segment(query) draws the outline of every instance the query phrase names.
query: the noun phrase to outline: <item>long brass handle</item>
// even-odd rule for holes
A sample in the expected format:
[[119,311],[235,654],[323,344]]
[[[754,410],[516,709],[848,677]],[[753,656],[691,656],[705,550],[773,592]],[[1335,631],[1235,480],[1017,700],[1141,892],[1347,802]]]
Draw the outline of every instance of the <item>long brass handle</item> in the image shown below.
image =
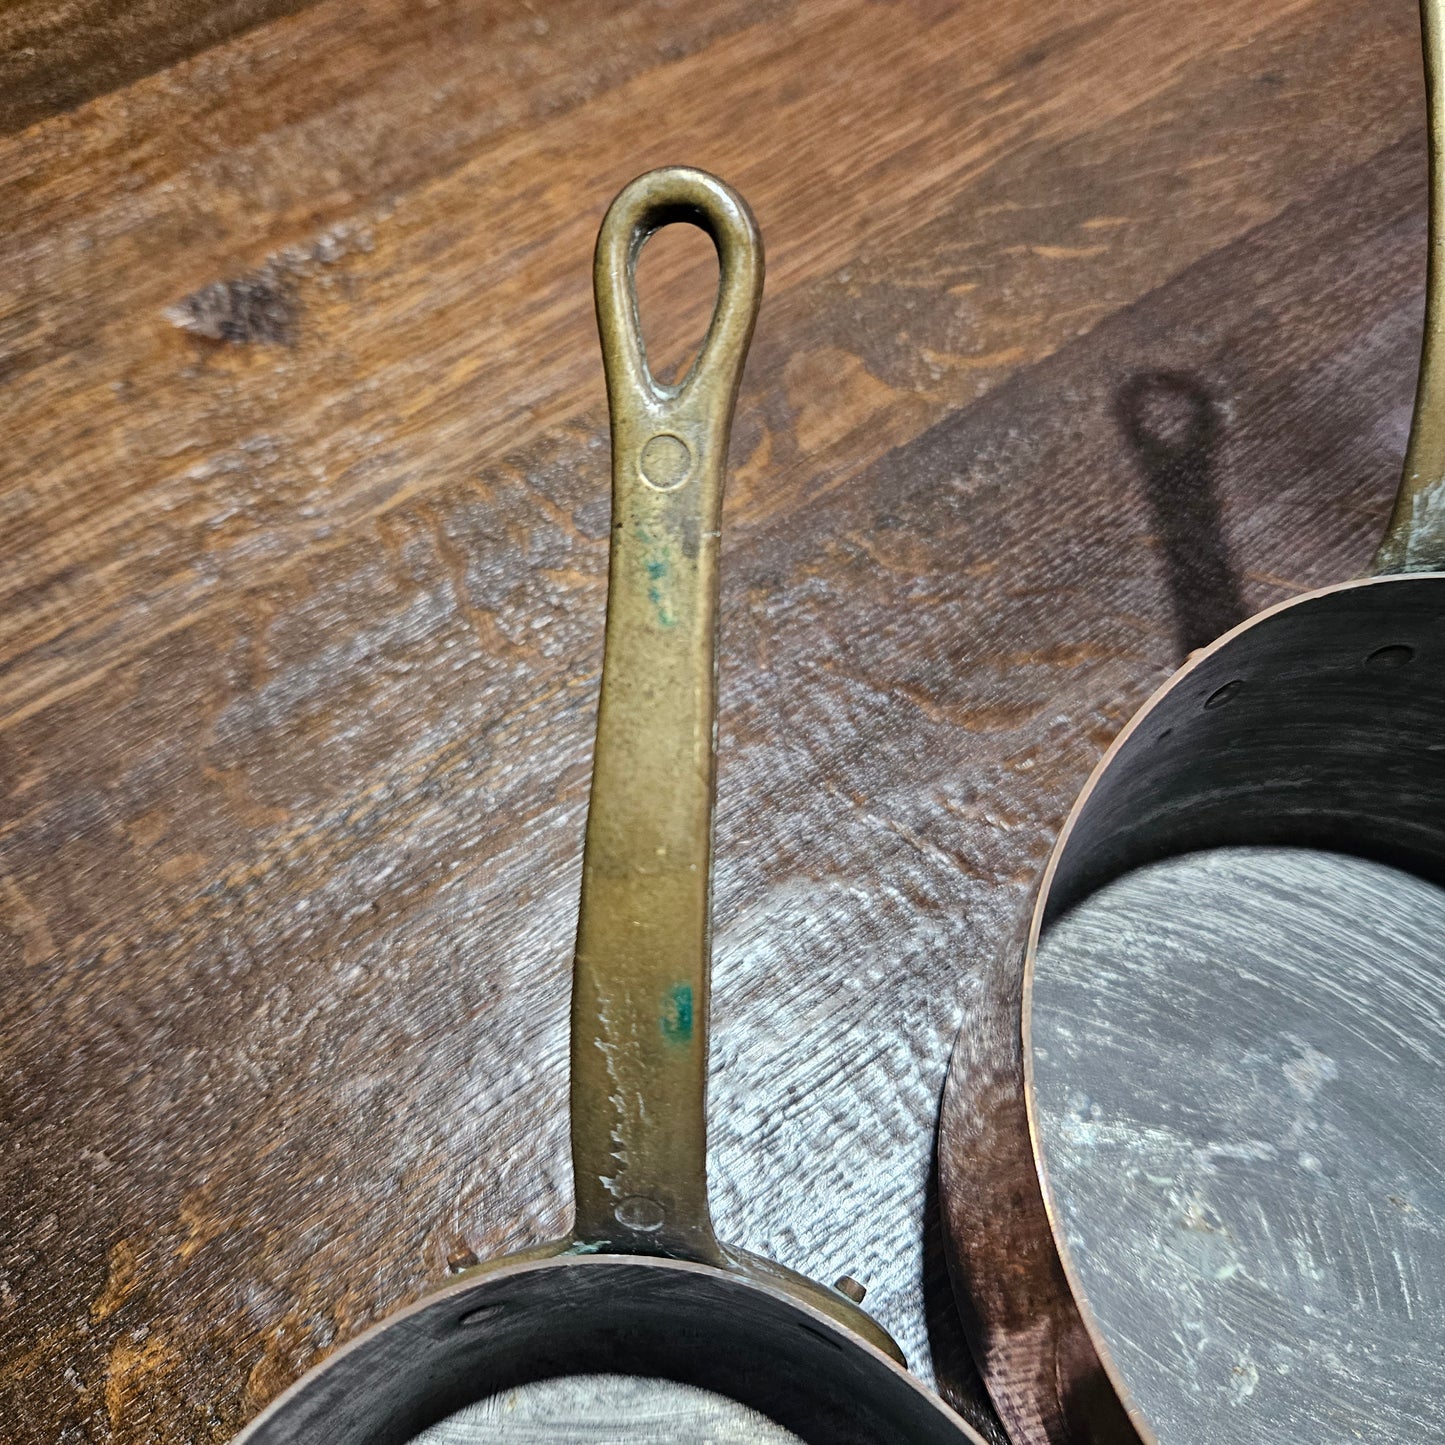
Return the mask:
[[1445,0],[1421,0],[1429,140],[1429,233],[1425,327],[1414,413],[1402,477],[1390,523],[1374,558],[1372,570],[1378,575],[1445,570]]
[[[706,1097],[710,956],[710,879],[714,790],[718,532],[731,416],[761,294],[764,258],[757,228],[743,200],[720,181],[696,169],[668,168],[639,177],[614,199],[598,236],[594,280],[612,426],[613,508],[606,636],[574,972],[571,1074],[572,1149],[578,1246],[719,1261],[706,1190]],[[638,315],[635,270],[640,251],[651,233],[673,221],[693,222],[712,237],[719,256],[720,287],[709,331],[692,369],[678,385],[659,384],[648,368]]]

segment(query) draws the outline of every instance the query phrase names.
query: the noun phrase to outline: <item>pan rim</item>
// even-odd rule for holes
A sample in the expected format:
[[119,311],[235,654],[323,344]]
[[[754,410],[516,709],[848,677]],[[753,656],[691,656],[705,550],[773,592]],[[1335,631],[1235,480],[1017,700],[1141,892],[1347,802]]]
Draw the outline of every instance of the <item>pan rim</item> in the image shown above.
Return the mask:
[[985,1438],[936,1391],[885,1352],[795,1294],[758,1277],[691,1260],[619,1253],[568,1253],[568,1240],[555,1245],[556,1253],[504,1256],[494,1262],[485,1262],[401,1305],[314,1363],[252,1417],[233,1438],[233,1445],[249,1445],[264,1427],[287,1410],[321,1376],[384,1333],[448,1302],[459,1303],[477,1289],[545,1271],[629,1267],[698,1276],[754,1291],[795,1312],[802,1322],[845,1348],[854,1347],[929,1404],[969,1445],[986,1445]]

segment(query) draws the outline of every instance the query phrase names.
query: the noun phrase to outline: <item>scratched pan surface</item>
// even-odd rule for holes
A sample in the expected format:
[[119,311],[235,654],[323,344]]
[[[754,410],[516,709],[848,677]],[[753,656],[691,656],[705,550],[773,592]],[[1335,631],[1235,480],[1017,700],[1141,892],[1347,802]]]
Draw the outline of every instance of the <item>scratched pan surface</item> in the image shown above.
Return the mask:
[[[575,1219],[567,1238],[475,1269],[348,1344],[282,1394],[240,1436],[245,1445],[402,1445],[423,1435],[455,1439],[500,1424],[565,1430],[567,1439],[634,1439],[639,1413],[655,1439],[697,1440],[700,1412],[740,1440],[860,1444],[979,1445],[979,1436],[907,1372],[895,1342],[860,1308],[849,1281],[833,1290],[719,1241],[709,1218],[706,1163],[711,877],[716,735],[716,649],[720,510],[731,416],[763,284],[762,244],[746,204],[719,180],[676,166],[639,177],[612,202],[599,236],[593,272],[612,426],[613,500],[606,634],[572,989],[571,1128]],[[636,261],[650,234],[675,220],[699,225],[716,243],[720,277],[712,322],[692,369],[676,384],[658,383],[647,366],[636,299]]]
[[616,1375],[584,1375],[526,1385],[475,1403],[418,1436],[415,1445],[678,1445],[682,1442],[705,1442],[709,1445],[794,1445],[798,1437],[764,1416],[729,1398],[670,1380]]
[[1376,861],[1295,847],[1194,852],[1133,871],[1090,896],[1045,934],[1036,962],[1031,1014],[1032,1060],[1040,1152],[1074,1275],[1134,1401],[1160,1441],[1426,1441],[1445,1432],[1445,965],[1445,890]]
[[[1438,891],[1445,876],[1445,122],[1442,0],[1422,0],[1432,161],[1426,332],[1414,420],[1395,508],[1371,577],[1306,594],[1250,619],[1196,653],[1124,728],[1077,800],[1048,862],[1022,948],[1022,978],[1015,1038],[959,1037],[939,1128],[940,1187],[957,1289],[989,1392],[1018,1445],[1106,1442],[1445,1441],[1438,1363],[1444,1353],[1438,1241],[1444,1231],[1437,1166],[1409,1142],[1441,1107],[1439,969]],[[1310,1065],[1341,1070],[1312,1099],[1331,1146],[1287,1148]],[[1220,1223],[1219,1279],[1203,1278],[1217,1256],[1193,1246],[1212,1216]],[[1354,1278],[1355,1267],[1390,1267],[1391,1280]],[[1209,1217],[1207,1183],[1229,1208]],[[1170,1168],[1149,1169],[1153,1149],[1169,1157]],[[1100,1011],[1122,997],[1112,1027]],[[1289,952],[1265,942],[1284,930]]]

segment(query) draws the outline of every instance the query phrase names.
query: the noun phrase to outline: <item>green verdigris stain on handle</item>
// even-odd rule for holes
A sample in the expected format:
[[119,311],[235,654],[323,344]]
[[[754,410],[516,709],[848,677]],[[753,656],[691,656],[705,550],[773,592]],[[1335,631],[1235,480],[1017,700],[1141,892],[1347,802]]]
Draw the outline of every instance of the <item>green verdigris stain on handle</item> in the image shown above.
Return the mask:
[[675,626],[676,618],[670,606],[670,575],[672,570],[668,541],[657,539],[644,525],[638,524],[637,535],[644,548],[642,564],[648,580],[648,597],[654,609],[658,623],[664,628]]
[[662,1033],[672,1043],[682,1045],[690,1043],[693,1035],[694,1015],[692,986],[688,984],[677,984],[669,990],[664,999],[664,1008],[659,1020]]
[[673,626],[674,619],[667,606],[662,583],[669,571],[669,564],[664,559],[648,559],[645,563],[645,568],[651,584],[648,590],[649,599],[656,610],[659,622],[665,627]]

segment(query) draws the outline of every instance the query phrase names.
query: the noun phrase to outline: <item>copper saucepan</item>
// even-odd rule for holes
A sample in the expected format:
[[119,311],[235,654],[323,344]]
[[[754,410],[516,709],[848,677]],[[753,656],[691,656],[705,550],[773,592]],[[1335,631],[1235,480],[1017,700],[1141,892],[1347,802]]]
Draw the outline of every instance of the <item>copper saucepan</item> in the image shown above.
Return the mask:
[[1128,724],[1091,776],[1048,860],[1022,951],[1023,987],[1011,1037],[960,1036],[950,1071],[940,1132],[940,1174],[955,1282],[989,1391],[1017,1445],[1088,1441],[1445,1440],[1445,1183],[1439,1124],[1445,1101],[1445,749],[1445,47],[1441,0],[1422,0],[1429,113],[1431,205],[1426,327],[1414,419],[1395,509],[1370,576],[1308,593],[1250,619],[1189,659]]
[[[602,1374],[646,1376],[698,1386],[741,1402],[808,1441],[982,1445],[977,1434],[907,1372],[895,1343],[850,1297],[717,1240],[709,1215],[705,1169],[719,523],[729,425],[763,283],[762,245],[748,208],[730,188],[698,170],[671,168],[646,174],[621,191],[604,219],[595,256],[595,288],[612,423],[613,510],[605,650],[574,974],[571,1056],[571,1135],[576,1207],[572,1234],[548,1246],[479,1266],[349,1343],[283,1393],[238,1438],[247,1445],[396,1445],[475,1402],[531,1381]],[[691,371],[674,387],[653,379],[642,346],[635,288],[636,258],[653,231],[683,220],[708,232],[718,250],[721,283],[709,331]]]

